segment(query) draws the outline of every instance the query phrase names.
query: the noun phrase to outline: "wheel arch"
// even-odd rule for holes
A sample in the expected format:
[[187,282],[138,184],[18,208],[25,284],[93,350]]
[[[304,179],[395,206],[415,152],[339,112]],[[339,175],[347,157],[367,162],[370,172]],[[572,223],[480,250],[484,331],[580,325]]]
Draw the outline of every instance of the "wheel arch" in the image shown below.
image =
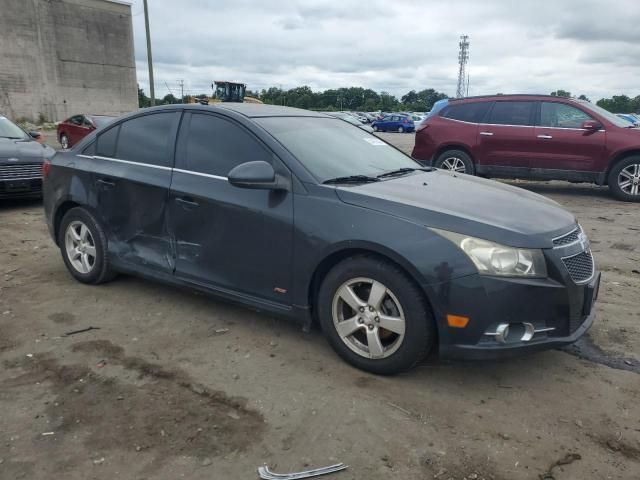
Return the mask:
[[433,158],[434,162],[438,159],[440,155],[449,150],[458,150],[462,151],[468,155],[474,165],[476,164],[476,160],[472,153],[471,154],[471,149],[467,146],[463,144],[457,143],[449,143],[439,147],[435,154]]
[[433,315],[434,312],[431,300],[422,285],[422,277],[418,271],[405,259],[402,256],[391,250],[379,245],[364,244],[356,246],[342,246],[334,249],[326,254],[317,265],[308,284],[307,295],[308,304],[311,310],[311,322],[317,322],[317,310],[316,306],[318,293],[321,285],[324,279],[331,269],[336,265],[350,257],[359,255],[377,257],[393,264],[404,272],[410,280],[419,290],[422,294],[426,304]]
[[609,176],[613,168],[620,162],[631,156],[636,156],[640,157],[640,148],[632,148],[634,149],[629,149],[622,152],[618,152],[614,155],[609,163],[606,171],[603,177],[602,185],[608,185]]
[[72,199],[67,199],[60,203],[55,210],[53,217],[53,226],[54,238],[57,246],[58,244],[58,240],[59,230],[62,220],[67,212],[72,209],[77,207],[82,208],[89,212],[93,216],[97,218],[95,210],[85,204],[76,201]]

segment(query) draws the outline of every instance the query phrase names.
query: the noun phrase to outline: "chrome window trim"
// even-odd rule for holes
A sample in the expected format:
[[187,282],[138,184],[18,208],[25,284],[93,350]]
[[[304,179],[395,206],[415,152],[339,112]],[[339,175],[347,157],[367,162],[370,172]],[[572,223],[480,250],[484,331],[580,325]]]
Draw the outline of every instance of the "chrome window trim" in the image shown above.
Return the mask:
[[82,158],[103,160],[132,165],[135,166],[145,167],[157,169],[167,171],[171,171],[174,170],[170,167],[149,164],[127,160],[107,157],[100,156],[98,155],[90,156],[79,154],[77,156]]
[[175,168],[172,171],[181,173],[188,174],[210,178],[214,179],[227,181],[228,179],[227,177],[210,174],[203,173],[194,171]]
[[127,160],[105,157],[97,155],[92,156],[81,154],[75,155],[80,158],[104,160],[109,161],[137,166],[152,168],[163,170],[205,177],[214,179],[228,181],[227,177],[187,170],[149,164]]
[[[577,285],[582,285],[590,282],[594,278],[596,269],[595,262],[591,249],[587,247],[587,249],[581,252],[571,255],[565,257],[561,257],[564,266],[572,281]],[[568,269],[564,260],[569,259],[585,253],[587,253],[591,256],[592,262],[592,269],[590,277],[584,280],[577,282],[571,278],[571,274],[569,273]]]

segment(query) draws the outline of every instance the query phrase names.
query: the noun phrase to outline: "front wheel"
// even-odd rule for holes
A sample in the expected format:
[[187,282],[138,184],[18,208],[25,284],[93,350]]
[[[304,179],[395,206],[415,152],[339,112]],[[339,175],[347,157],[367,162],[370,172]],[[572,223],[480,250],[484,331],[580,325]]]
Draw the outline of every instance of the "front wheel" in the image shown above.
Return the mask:
[[434,162],[433,166],[437,168],[448,170],[458,173],[464,173],[472,175],[474,174],[474,164],[470,157],[464,151],[458,150],[449,150],[442,153]]
[[403,127],[399,126],[401,127],[398,127],[397,132],[399,133],[403,133],[404,131]]
[[407,370],[426,357],[434,345],[436,336],[433,317],[422,293],[399,267],[383,259],[367,255],[349,258],[335,266],[326,276],[320,288],[317,301],[318,318],[329,343],[342,358],[356,367],[375,374],[390,375]]
[[375,132],[379,132],[380,130],[378,126],[376,125],[373,127]]
[[610,171],[608,179],[608,186],[613,196],[620,200],[631,202],[640,202],[640,156],[632,156],[618,162]]

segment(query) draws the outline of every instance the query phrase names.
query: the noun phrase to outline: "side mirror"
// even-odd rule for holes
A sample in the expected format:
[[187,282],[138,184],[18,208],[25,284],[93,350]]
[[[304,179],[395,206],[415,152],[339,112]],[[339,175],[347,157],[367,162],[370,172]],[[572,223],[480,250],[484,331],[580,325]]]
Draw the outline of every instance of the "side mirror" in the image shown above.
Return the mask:
[[40,132],[36,131],[29,131],[28,134],[34,139],[38,139],[42,136]]
[[586,120],[581,126],[581,128],[585,130],[594,131],[601,130],[602,126],[599,122],[592,120]]
[[230,184],[240,188],[259,189],[269,189],[273,190],[288,189],[287,183],[277,175],[272,165],[264,161],[254,161],[241,164],[232,169],[228,175],[228,180]]

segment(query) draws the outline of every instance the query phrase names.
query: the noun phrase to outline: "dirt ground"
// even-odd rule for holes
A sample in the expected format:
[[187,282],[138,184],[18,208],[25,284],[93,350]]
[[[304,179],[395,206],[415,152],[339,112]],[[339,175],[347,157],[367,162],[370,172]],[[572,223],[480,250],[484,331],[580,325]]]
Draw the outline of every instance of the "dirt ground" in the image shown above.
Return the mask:
[[[0,210],[0,479],[257,479],[256,468],[265,463],[281,473],[344,461],[349,470],[325,478],[350,479],[638,479],[640,474],[640,207],[611,200],[605,188],[559,182],[516,182],[521,186],[555,199],[577,216],[591,239],[595,257],[603,275],[596,321],[588,336],[572,349],[551,351],[503,362],[450,363],[431,359],[409,373],[389,378],[372,376],[346,365],[332,352],[318,330],[305,335],[296,324],[187,291],[124,276],[98,288],[79,284],[70,277],[45,227],[40,201],[1,201]],[[382,136],[410,151],[414,136],[389,133]],[[69,336],[64,333],[90,327],[97,329]]]

